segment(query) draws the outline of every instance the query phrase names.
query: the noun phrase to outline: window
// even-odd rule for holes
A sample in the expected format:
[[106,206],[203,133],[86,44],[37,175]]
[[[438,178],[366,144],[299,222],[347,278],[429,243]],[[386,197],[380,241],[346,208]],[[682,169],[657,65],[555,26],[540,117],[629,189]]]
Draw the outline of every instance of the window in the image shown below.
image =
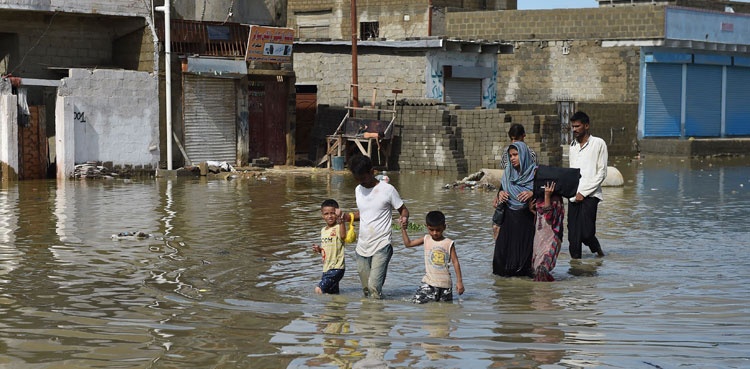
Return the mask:
[[323,11],[303,12],[295,12],[297,28],[297,37],[300,39],[323,39],[330,38],[330,30],[329,32],[332,11],[328,10]]
[[366,40],[377,39],[379,36],[379,22],[375,21],[376,22],[360,22],[360,40]]

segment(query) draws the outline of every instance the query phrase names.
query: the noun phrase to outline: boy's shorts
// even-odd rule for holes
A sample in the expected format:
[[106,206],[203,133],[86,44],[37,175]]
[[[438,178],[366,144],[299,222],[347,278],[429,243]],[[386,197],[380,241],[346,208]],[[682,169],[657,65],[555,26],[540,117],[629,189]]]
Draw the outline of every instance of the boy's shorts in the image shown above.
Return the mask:
[[446,288],[434,287],[428,284],[422,283],[416,292],[412,300],[413,303],[421,304],[434,301],[435,302],[443,301],[448,302],[452,301],[452,288]]
[[323,293],[330,294],[339,294],[339,282],[343,277],[346,269],[330,269],[327,271],[323,272],[321,280],[318,286],[322,291]]

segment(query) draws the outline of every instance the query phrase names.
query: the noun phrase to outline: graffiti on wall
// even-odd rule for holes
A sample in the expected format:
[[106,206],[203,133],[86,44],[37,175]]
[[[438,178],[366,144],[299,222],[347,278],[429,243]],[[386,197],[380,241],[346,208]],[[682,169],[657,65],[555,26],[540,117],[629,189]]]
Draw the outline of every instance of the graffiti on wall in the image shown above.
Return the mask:
[[473,67],[485,67],[490,68],[494,71],[491,77],[482,79],[482,107],[495,107],[497,104],[497,79],[498,75],[497,68],[497,56],[493,54],[460,53],[443,51],[436,51],[427,53],[426,88],[426,97],[441,100],[445,99],[443,66],[450,66]]
[[482,106],[489,108],[497,106],[497,65],[495,64],[492,77],[487,79],[483,80],[483,91],[482,102]]
[[75,111],[74,114],[74,121],[80,123],[86,123],[85,112],[81,112]]

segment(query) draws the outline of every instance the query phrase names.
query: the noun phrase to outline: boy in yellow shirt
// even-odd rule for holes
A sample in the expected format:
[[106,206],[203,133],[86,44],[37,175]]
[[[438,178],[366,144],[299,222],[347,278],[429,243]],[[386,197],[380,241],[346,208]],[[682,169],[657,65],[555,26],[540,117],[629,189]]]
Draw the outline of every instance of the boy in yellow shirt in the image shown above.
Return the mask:
[[321,229],[321,245],[313,244],[312,249],[313,251],[321,254],[323,259],[323,273],[320,283],[315,288],[316,293],[339,294],[339,282],[344,275],[345,270],[344,253],[344,240],[346,236],[345,222],[342,217],[336,215],[339,205],[335,200],[329,199],[323,202],[321,206],[322,217],[327,225]]

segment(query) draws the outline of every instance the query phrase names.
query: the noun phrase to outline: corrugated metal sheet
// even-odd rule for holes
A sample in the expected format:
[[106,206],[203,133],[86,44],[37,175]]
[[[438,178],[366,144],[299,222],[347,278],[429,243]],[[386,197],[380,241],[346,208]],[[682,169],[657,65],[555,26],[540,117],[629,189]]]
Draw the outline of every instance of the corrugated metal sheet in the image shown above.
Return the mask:
[[717,137],[721,135],[721,106],[722,84],[722,67],[718,66],[700,65],[687,65],[687,86],[686,103],[685,136]]
[[726,135],[750,135],[750,68],[744,67],[727,67],[727,74],[726,109],[726,120],[725,131]]
[[197,163],[208,160],[225,161],[232,163],[236,162],[237,149],[236,128],[236,98],[235,81],[231,79],[207,78],[185,74],[183,82],[183,103],[185,131],[185,149],[192,163]]
[[482,99],[481,80],[479,79],[451,78],[445,78],[445,102],[451,104],[459,104],[464,109],[472,109],[481,105]]
[[662,64],[648,63],[646,69],[646,92],[644,136],[651,137],[673,137],[681,135],[681,101],[682,79],[682,64]]

